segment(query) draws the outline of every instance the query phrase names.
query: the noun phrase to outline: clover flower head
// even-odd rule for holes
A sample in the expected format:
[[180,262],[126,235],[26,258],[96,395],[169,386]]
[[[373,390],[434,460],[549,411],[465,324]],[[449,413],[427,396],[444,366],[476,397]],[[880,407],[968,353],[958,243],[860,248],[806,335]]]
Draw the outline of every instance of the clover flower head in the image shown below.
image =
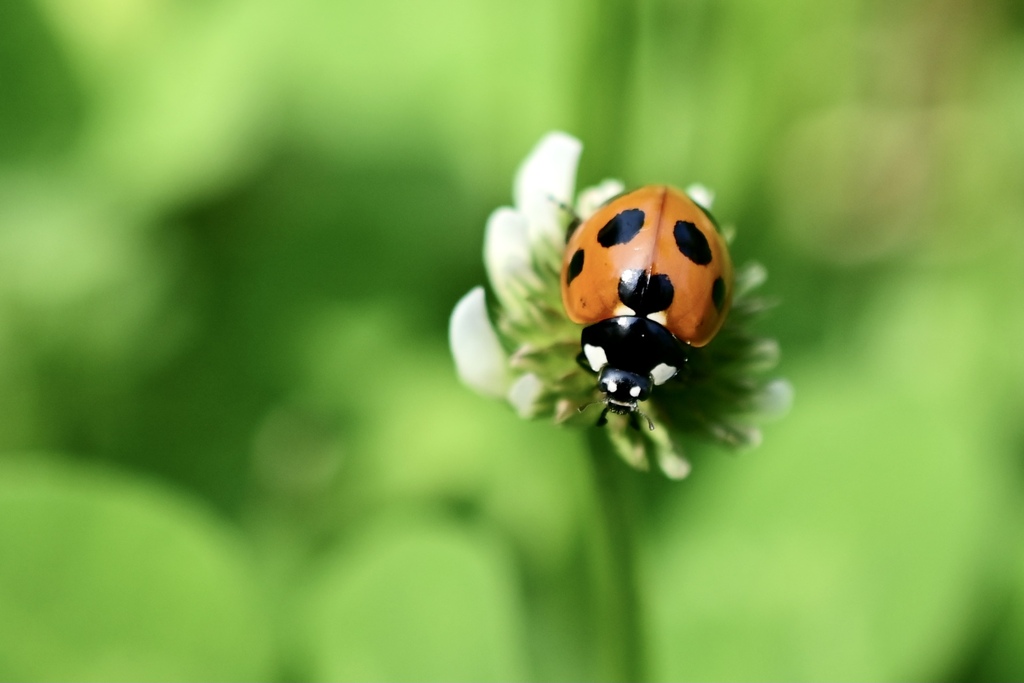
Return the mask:
[[[612,178],[574,194],[577,164],[582,150],[581,142],[566,133],[554,132],[545,136],[523,162],[514,181],[513,206],[497,208],[487,220],[483,254],[492,296],[488,298],[482,285],[474,288],[457,303],[451,316],[448,336],[460,380],[480,394],[507,400],[522,419],[546,418],[560,424],[592,428],[596,416],[583,409],[600,399],[594,375],[577,363],[582,326],[570,321],[562,306],[560,276],[567,231],[575,218],[585,220],[624,189],[623,183]],[[650,430],[630,429],[627,419],[611,420],[604,429],[619,455],[637,469],[648,469],[652,458],[667,477],[678,479],[688,475],[691,466],[682,453],[681,444],[687,437],[704,437],[733,447],[758,445],[761,438],[756,419],[785,413],[793,394],[787,381],[764,376],[779,361],[776,341],[756,336],[750,330],[751,324],[768,305],[753,293],[766,280],[766,270],[755,262],[737,270],[732,309],[720,332],[706,347],[689,348],[686,378],[661,384],[643,409],[653,424]],[[710,211],[714,193],[700,185],[692,185],[685,191],[694,201]]]

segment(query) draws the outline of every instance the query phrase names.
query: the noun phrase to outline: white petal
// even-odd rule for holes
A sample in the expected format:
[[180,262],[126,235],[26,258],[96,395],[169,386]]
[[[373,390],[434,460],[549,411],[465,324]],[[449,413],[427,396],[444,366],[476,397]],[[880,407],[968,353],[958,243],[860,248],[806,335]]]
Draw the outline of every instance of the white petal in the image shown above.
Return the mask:
[[484,254],[484,263],[493,288],[501,304],[512,312],[516,312],[521,306],[525,286],[537,286],[539,282],[532,265],[527,216],[506,206],[493,211],[488,220],[485,233]]
[[487,314],[484,290],[479,285],[466,294],[456,305],[451,315],[449,329],[449,341],[459,377],[467,385],[481,394],[498,397],[504,396],[510,384],[508,357],[500,342]]
[[678,480],[686,478],[692,470],[690,462],[685,458],[677,444],[673,442],[664,425],[658,423],[654,430],[647,433],[655,448],[655,454],[659,467],[665,475],[671,479]]
[[621,458],[631,466],[638,470],[645,471],[649,470],[649,464],[643,444],[636,432],[628,433],[624,430],[609,426],[607,434],[609,439]]
[[778,343],[775,339],[759,339],[750,345],[743,360],[744,366],[748,371],[755,372],[762,372],[773,369],[778,363],[780,358],[780,351]]
[[757,397],[757,411],[762,418],[769,419],[777,419],[783,417],[790,409],[793,401],[794,391],[791,383],[783,379],[777,379],[768,383]]
[[685,190],[686,194],[696,203],[705,209],[711,211],[715,197],[715,193],[704,185],[699,183],[695,183],[688,186]]
[[537,402],[543,392],[544,386],[540,379],[534,373],[527,373],[514,382],[508,391],[507,398],[520,417],[526,419],[534,417],[537,412]]
[[735,239],[736,235],[736,230],[735,226],[731,224],[726,224],[728,225],[721,226],[721,234],[724,240],[728,246],[732,245]]
[[573,417],[579,415],[579,405],[576,403],[567,399],[561,399],[556,402],[554,416],[554,420],[556,424],[560,424]]
[[736,273],[734,291],[734,297],[738,297],[743,296],[764,284],[767,279],[767,269],[761,264],[757,262],[749,262]]
[[687,459],[672,452],[665,451],[658,449],[657,454],[659,467],[668,478],[675,480],[680,480],[686,478],[690,473],[692,469],[691,463]]
[[729,420],[710,424],[709,429],[714,436],[724,442],[738,448],[756,448],[761,444],[763,437],[760,429],[752,425]]
[[529,222],[531,239],[545,240],[550,244],[564,244],[564,227],[570,219],[567,211],[559,205],[571,207],[578,161],[582,148],[580,141],[566,133],[553,132],[546,135],[529,154],[517,173],[514,188],[514,202],[517,209],[526,215]]
[[595,213],[604,203],[624,191],[624,184],[616,179],[606,179],[596,186],[587,188],[581,191],[577,200],[576,210],[579,217],[585,220]]

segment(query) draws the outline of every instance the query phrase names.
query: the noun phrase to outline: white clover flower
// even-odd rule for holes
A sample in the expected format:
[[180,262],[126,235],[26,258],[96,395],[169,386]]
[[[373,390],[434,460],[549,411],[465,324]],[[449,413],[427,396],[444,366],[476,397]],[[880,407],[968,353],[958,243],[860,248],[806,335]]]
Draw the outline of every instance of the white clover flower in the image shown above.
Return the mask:
[[[609,179],[574,196],[576,169],[583,145],[566,133],[554,132],[545,136],[525,159],[514,181],[514,206],[495,209],[486,223],[484,258],[493,296],[489,310],[483,287],[475,287],[456,304],[450,320],[450,342],[458,374],[465,384],[485,396],[505,398],[522,418],[549,418],[558,423],[592,427],[594,415],[582,416],[580,410],[599,399],[594,375],[576,363],[582,327],[568,319],[561,302],[560,274],[568,227],[575,218],[584,220],[625,189],[621,181]],[[673,479],[685,478],[691,469],[679,446],[680,437],[690,434],[707,437],[734,446],[757,445],[761,434],[751,420],[762,412],[784,414],[793,394],[785,380],[767,381],[758,375],[776,364],[779,350],[774,340],[759,338],[748,332],[749,323],[766,306],[750,293],[765,280],[765,268],[753,263],[737,272],[732,311],[715,339],[705,347],[690,349],[686,380],[663,385],[644,407],[652,423],[652,430],[630,430],[624,420],[609,422],[605,430],[620,456],[634,467],[646,470],[652,457],[664,474]],[[710,210],[715,194],[701,185],[692,185],[685,190],[695,202]]]

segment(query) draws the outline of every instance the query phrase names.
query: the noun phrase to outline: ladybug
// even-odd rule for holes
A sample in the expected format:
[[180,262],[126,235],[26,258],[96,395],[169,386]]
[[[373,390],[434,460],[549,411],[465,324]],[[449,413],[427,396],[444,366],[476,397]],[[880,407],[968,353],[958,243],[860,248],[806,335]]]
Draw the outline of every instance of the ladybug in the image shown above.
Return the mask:
[[687,347],[703,347],[717,334],[727,315],[732,300],[733,268],[726,245],[709,213],[676,188],[660,185],[648,186],[613,198],[584,222],[571,226],[561,272],[562,301],[569,318],[582,325],[580,364],[598,374],[598,385],[605,406],[597,425],[606,425],[608,411],[629,416],[635,428],[639,402],[646,400],[654,387],[674,378],[687,361]]

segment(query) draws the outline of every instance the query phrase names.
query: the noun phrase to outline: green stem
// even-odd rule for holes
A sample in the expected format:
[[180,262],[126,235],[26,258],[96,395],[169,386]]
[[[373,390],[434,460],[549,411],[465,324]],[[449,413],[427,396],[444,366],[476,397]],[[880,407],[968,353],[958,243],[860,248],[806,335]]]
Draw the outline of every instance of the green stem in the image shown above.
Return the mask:
[[601,524],[601,547],[604,557],[604,578],[607,583],[604,589],[606,622],[603,632],[605,639],[605,651],[615,672],[612,677],[617,680],[640,682],[646,680],[644,643],[644,626],[637,568],[635,485],[638,474],[621,461],[602,429],[588,429],[588,443],[593,465],[599,517]]

